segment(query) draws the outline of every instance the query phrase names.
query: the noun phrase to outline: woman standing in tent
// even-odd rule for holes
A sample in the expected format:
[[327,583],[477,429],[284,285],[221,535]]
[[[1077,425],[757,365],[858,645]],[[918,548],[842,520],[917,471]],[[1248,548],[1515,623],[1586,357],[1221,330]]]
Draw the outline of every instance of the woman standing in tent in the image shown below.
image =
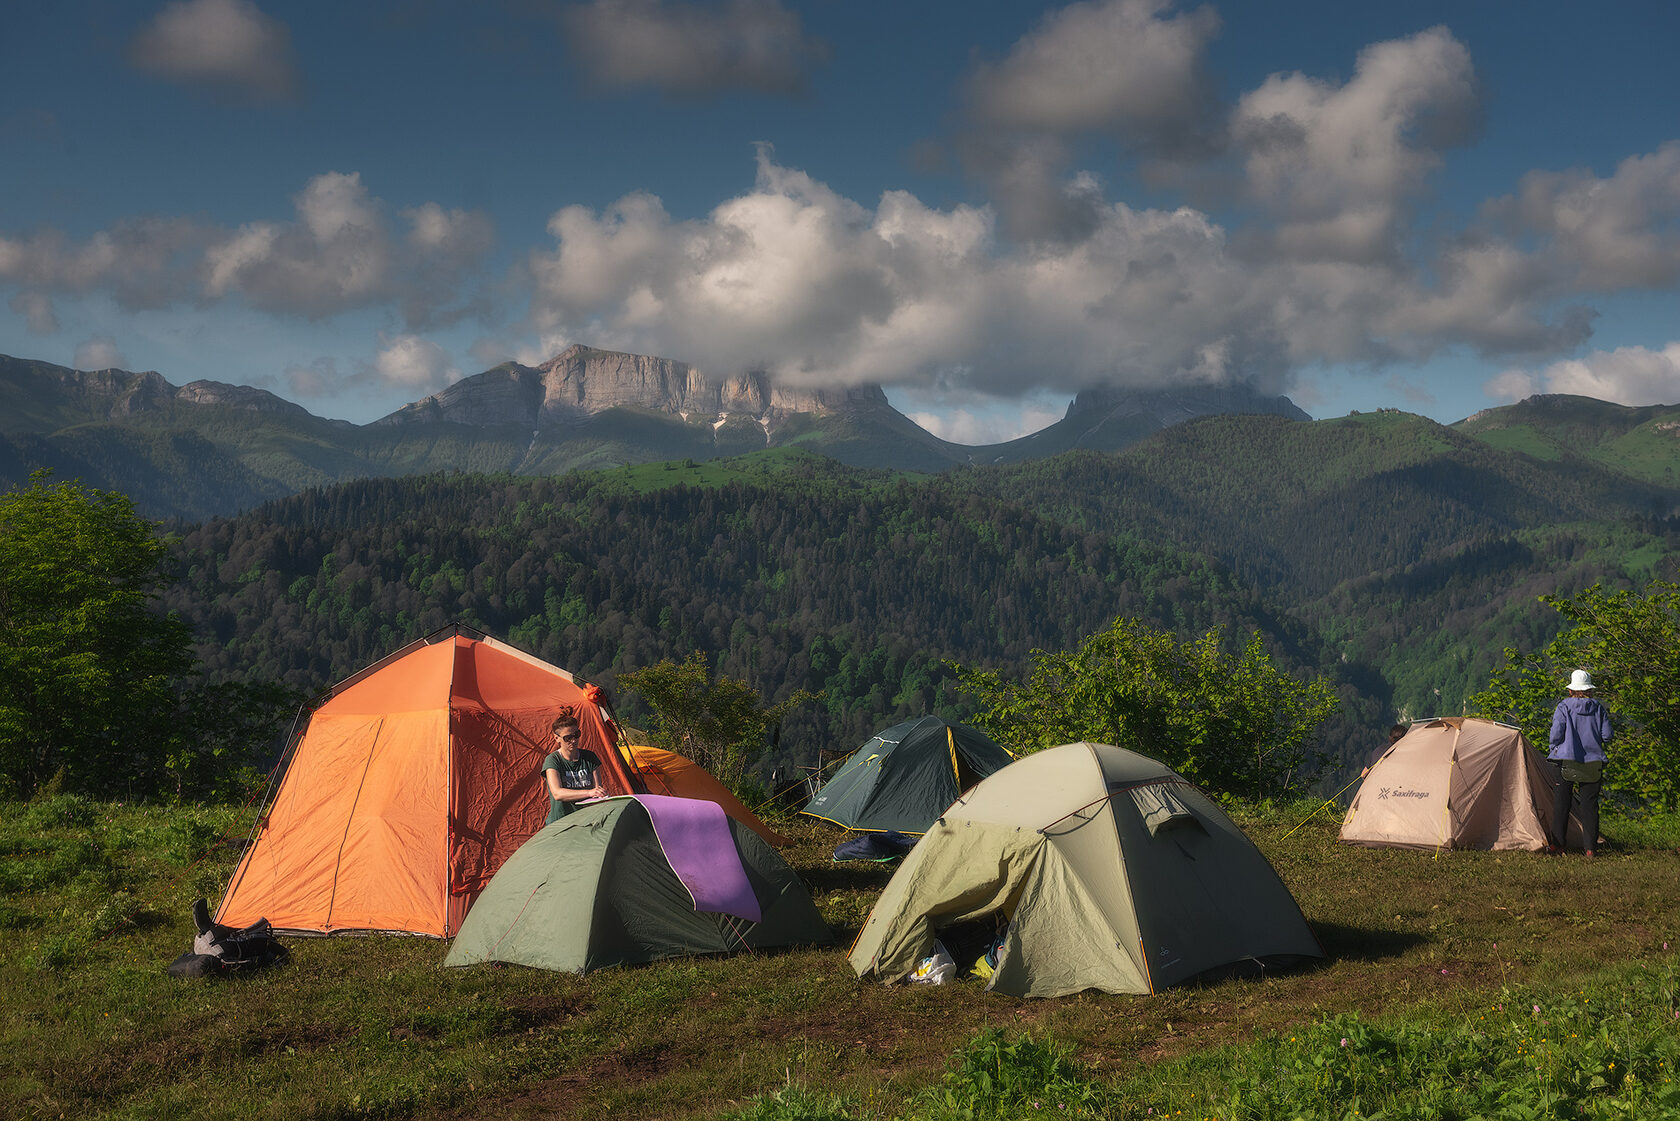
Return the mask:
[[608,797],[608,793],[596,775],[602,761],[592,752],[581,748],[581,730],[577,718],[569,713],[563,713],[552,722],[551,733],[559,747],[545,757],[543,764],[544,779],[552,802],[545,824],[554,822],[572,811],[574,804],[586,800]]
[[1556,784],[1552,820],[1552,843],[1547,850],[1552,853],[1561,852],[1566,840],[1569,815],[1576,788],[1580,794],[1583,841],[1586,856],[1594,857],[1598,835],[1598,805],[1605,754],[1604,747],[1613,737],[1607,712],[1592,694],[1595,688],[1588,672],[1578,668],[1572,674],[1565,698],[1556,706],[1550,731],[1548,765]]

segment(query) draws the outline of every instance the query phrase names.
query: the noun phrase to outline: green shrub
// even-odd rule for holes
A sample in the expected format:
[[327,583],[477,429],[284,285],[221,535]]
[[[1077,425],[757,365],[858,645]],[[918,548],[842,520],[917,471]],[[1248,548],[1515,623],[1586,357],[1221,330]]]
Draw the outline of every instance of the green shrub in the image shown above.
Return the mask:
[[189,865],[202,857],[222,840],[222,830],[219,824],[195,813],[186,812],[173,815],[166,829],[167,854],[172,862],[181,866]]
[[861,1115],[850,1111],[839,1096],[816,1091],[790,1082],[772,1094],[755,1098],[745,1110],[726,1114],[727,1121],[861,1121]]
[[78,794],[60,794],[36,801],[27,805],[21,821],[22,828],[29,831],[40,831],[69,828],[83,828],[91,826],[97,818],[97,808],[94,802]]
[[1072,1048],[1048,1038],[1040,1040],[1027,1033],[1009,1037],[999,1028],[988,1028],[973,1036],[953,1057],[953,1069],[944,1074],[941,1085],[930,1090],[924,1101],[932,1117],[940,1119],[998,1119],[1025,1116],[1095,1115],[1104,1111],[1106,1092],[1072,1057]]
[[140,901],[126,891],[114,891],[89,914],[85,926],[90,937],[96,939],[108,936],[133,923],[142,910]]
[[[1583,992],[1562,999],[1506,994],[1473,1020],[1443,1026],[1410,1020],[1396,1025],[1370,1023],[1355,1012],[1326,1018],[1289,1036],[1274,1036],[1240,1054],[1221,1092],[1208,1104],[1219,1118],[1339,1121],[1352,1117],[1378,1117],[1400,1121],[1469,1121],[1474,1118],[1627,1118],[1680,1117],[1680,1004],[1675,996],[1680,983],[1672,960],[1665,968],[1637,972],[1625,990],[1600,996]],[[1164,1117],[1186,1104],[1165,1097],[1148,1108]]]

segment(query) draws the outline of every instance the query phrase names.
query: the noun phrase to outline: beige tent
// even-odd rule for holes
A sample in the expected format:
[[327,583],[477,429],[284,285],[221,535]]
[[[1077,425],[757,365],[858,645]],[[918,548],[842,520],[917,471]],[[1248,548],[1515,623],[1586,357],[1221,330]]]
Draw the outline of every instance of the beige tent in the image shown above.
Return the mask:
[[[1515,727],[1479,718],[1444,718],[1416,724],[1373,765],[1350,806],[1341,831],[1341,840],[1355,843],[1428,849],[1541,850],[1546,847],[1553,785],[1538,754]],[[1579,843],[1579,823],[1571,818],[1571,841]]]
[[1272,866],[1230,819],[1190,783],[1156,760],[1110,745],[1075,743],[1029,755],[994,773],[957,800],[914,847],[879,898],[849,955],[858,976],[897,981],[930,954],[938,931],[997,914],[1010,920],[991,986],[998,992],[1024,996],[1058,996],[1093,988],[1118,993],[1150,993],[1220,966],[1284,964],[1303,957],[1322,957],[1322,949]]

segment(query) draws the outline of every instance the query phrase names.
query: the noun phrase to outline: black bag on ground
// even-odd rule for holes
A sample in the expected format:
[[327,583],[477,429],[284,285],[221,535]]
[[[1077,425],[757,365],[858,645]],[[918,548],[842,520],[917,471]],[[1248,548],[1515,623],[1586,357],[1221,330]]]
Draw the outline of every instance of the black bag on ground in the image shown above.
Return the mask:
[[185,978],[215,976],[249,968],[257,968],[285,962],[290,952],[274,936],[271,924],[264,918],[242,929],[236,930],[214,922],[209,915],[206,899],[198,899],[192,906],[197,931],[192,949],[182,954],[168,966],[170,976]]

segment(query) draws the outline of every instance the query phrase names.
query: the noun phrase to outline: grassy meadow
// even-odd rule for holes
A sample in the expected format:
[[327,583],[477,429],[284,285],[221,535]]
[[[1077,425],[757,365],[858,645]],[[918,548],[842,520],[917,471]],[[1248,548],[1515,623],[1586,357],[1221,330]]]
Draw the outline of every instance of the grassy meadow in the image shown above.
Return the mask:
[[18,1118],[677,1118],[934,1118],[1087,1115],[1123,1118],[1680,1117],[1680,820],[1607,818],[1599,858],[1360,849],[1337,843],[1337,815],[1305,805],[1240,809],[1236,815],[1294,892],[1328,953],[1323,963],[1289,973],[1182,988],[1155,995],[1022,1000],[984,993],[977,982],[894,988],[857,982],[843,954],[891,869],[830,862],[839,831],[800,819],[774,822],[796,840],[786,852],[840,938],[837,947],[722,959],[688,959],[574,977],[514,967],[442,970],[445,943],[416,937],[286,938],[292,960],[265,972],[206,981],[170,979],[164,968],[193,942],[192,900],[217,900],[251,816],[245,809],[115,805],[66,796],[0,807],[1,1115]]

